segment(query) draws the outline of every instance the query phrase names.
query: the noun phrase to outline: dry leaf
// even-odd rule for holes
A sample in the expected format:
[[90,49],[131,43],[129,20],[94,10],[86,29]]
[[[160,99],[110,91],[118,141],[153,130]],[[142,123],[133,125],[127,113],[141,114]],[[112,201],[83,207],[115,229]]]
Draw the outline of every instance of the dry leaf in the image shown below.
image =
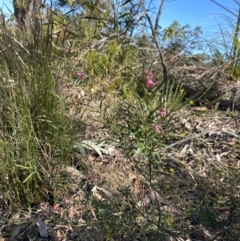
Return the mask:
[[93,196],[99,200],[103,201],[104,199],[99,193],[97,190],[97,188],[95,185],[92,189]]

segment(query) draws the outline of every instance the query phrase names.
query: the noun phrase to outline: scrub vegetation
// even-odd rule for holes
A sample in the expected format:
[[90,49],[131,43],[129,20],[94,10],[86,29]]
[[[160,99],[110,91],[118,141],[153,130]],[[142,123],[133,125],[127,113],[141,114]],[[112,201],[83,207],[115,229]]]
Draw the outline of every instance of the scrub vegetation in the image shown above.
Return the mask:
[[[0,228],[0,240],[32,240],[137,241],[238,241],[240,236],[240,110],[239,21],[238,14],[222,18],[225,25],[219,24],[217,37],[215,28],[206,35],[201,28],[188,25],[182,27],[176,19],[168,28],[161,28],[161,15],[165,1],[160,1],[159,8],[155,1],[116,0],[94,1],[63,0],[58,2],[43,2],[38,10],[34,9],[26,22],[21,14],[21,25],[14,16],[8,16],[2,12],[0,26]],[[16,0],[18,11],[22,11]],[[29,5],[28,12],[35,5]]]

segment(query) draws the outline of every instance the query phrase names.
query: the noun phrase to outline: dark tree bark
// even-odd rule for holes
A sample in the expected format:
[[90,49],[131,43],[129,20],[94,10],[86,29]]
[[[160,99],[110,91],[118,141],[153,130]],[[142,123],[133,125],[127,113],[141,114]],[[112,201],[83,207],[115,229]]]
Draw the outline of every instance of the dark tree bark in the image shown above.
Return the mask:
[[20,29],[22,30],[26,30],[26,19],[29,12],[30,2],[30,0],[13,0],[14,13],[15,17]]
[[165,0],[162,0],[162,1],[158,10],[158,12],[156,18],[154,29],[155,32],[158,33],[159,24],[160,18],[162,12],[163,6],[165,2]]
[[42,0],[33,0],[33,11],[32,18],[34,30],[34,35],[35,43],[38,44],[40,40],[41,30],[41,19],[40,8],[42,4]]
[[14,13],[15,17],[20,29],[24,31],[26,30],[27,21],[31,21],[36,22],[36,20],[39,20],[40,16],[40,9],[42,2],[42,0],[13,0]]

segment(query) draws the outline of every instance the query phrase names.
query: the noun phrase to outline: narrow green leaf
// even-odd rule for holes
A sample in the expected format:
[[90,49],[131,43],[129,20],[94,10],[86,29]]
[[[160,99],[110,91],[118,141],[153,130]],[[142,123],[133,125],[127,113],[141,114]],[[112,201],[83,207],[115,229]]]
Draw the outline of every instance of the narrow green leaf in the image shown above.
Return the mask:
[[234,40],[234,48],[237,50],[239,47],[239,41],[237,37],[235,37]]
[[30,170],[32,168],[30,167],[24,166],[17,164],[15,164],[16,166],[26,170]]
[[22,182],[24,183],[28,181],[37,171],[36,171],[32,173]]

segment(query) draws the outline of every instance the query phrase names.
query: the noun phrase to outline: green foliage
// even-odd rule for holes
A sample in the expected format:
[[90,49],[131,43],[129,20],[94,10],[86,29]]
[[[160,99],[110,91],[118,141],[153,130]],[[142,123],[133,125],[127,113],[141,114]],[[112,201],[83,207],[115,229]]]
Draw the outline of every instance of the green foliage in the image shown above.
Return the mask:
[[[103,83],[101,82],[103,86],[107,86],[107,89],[111,90],[122,89],[126,85],[131,82],[132,77],[133,73],[129,70],[134,66],[134,62],[137,56],[137,52],[136,49],[128,44],[122,45],[117,39],[106,44],[101,52],[94,51],[90,51],[86,54],[85,63],[86,68],[91,75],[95,77],[104,81]],[[109,83],[105,81],[109,79]]]
[[[168,141],[173,138],[177,139],[182,137],[175,134],[174,127],[170,124],[174,112],[183,106],[182,100],[184,96],[181,86],[171,83],[164,83],[151,90],[143,86],[145,93],[144,95],[139,95],[136,89],[132,94],[132,98],[128,100],[123,100],[116,109],[113,110],[113,118],[111,121],[111,130],[114,139],[118,140],[118,145],[124,152],[127,158],[131,161],[131,165],[138,170],[145,179],[145,183],[146,189],[151,189],[160,193],[160,189],[154,185],[154,179],[161,175],[171,176],[171,171],[169,169],[165,169],[159,149],[168,145]],[[164,237],[164,228],[162,227],[173,229],[174,222],[169,214],[162,215],[155,204],[151,206],[151,207],[148,211],[149,215],[148,222],[141,224],[145,234],[151,232],[154,238]]]
[[[171,135],[171,127],[165,124],[169,122],[168,118],[171,118],[171,114],[182,106],[182,100],[184,96],[184,92],[181,87],[174,84],[164,83],[166,84],[159,85],[153,92],[149,92],[146,87],[142,86],[145,92],[144,96],[139,96],[138,91],[132,92],[132,99],[127,101],[122,102],[119,109],[116,109],[116,117],[121,119],[120,123],[113,121],[112,129],[116,135],[118,135],[123,142],[121,142],[123,149],[127,148],[129,156],[142,155],[143,153],[147,156],[155,153],[156,148],[160,146],[164,146],[169,135]],[[131,140],[130,145],[126,145],[126,140],[130,138]],[[156,127],[161,128],[156,132]]]
[[107,75],[110,68],[112,64],[113,63],[109,60],[109,56],[108,55],[99,53],[99,54],[95,52],[89,52],[86,57],[88,71],[89,70],[92,75],[97,75],[101,77]]
[[116,212],[116,214],[120,212],[119,207],[118,209],[119,205],[116,202],[116,200],[112,199],[109,201],[100,201],[93,197],[92,202],[93,207],[96,207],[97,209],[96,215],[100,226],[104,229],[106,240],[109,241],[115,236],[119,236],[124,227],[124,222],[126,222],[126,219],[122,219],[117,216],[119,215],[114,215]]
[[29,0],[15,0],[14,2],[13,0],[14,6],[15,6],[20,9],[28,9],[29,5]]
[[233,38],[233,48],[232,57],[233,61],[231,63],[229,67],[229,71],[228,71],[231,75],[237,79],[239,79],[240,75],[240,64],[239,60],[240,56],[240,50],[238,34],[236,34],[238,35]]
[[[239,76],[240,76],[239,63],[240,52],[239,43],[239,23],[240,25],[239,19],[235,20],[230,17],[225,16],[221,16],[223,20],[223,23],[218,22],[219,34],[219,39],[221,40],[213,41],[208,43],[208,46],[212,55],[211,61],[215,64],[218,65],[227,65],[227,68],[225,68],[225,73],[230,77],[232,77],[228,79],[233,79],[234,81],[238,80]],[[225,24],[227,27],[222,28]]]
[[164,29],[163,30],[163,41],[166,42],[167,47],[169,51],[188,51],[192,49],[196,49],[197,46],[198,48],[198,43],[196,40],[202,33],[202,31],[200,27],[196,27],[192,30],[189,25],[181,26],[180,25],[177,21],[175,21],[170,25],[171,26]]

